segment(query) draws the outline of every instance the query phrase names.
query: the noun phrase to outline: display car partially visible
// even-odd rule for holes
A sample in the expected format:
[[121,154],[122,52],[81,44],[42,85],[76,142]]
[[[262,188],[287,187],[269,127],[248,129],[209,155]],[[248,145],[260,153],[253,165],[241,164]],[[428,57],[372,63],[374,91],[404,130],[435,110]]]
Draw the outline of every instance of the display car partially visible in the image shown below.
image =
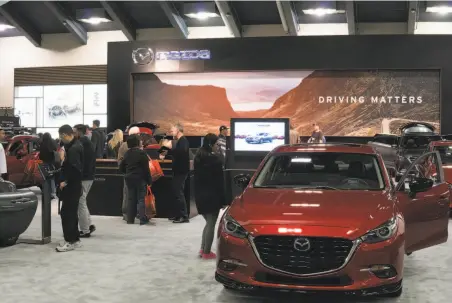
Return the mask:
[[448,241],[448,229],[450,190],[441,167],[438,152],[429,152],[418,156],[408,167],[397,184],[389,175],[382,157],[369,145],[328,143],[324,144],[304,144],[278,147],[268,154],[253,176],[237,175],[234,182],[245,190],[235,199],[220,221],[218,232],[218,253],[216,273],[216,280],[231,290],[258,290],[267,289],[279,291],[316,292],[339,292],[348,294],[398,296],[402,293],[404,259],[405,255]]

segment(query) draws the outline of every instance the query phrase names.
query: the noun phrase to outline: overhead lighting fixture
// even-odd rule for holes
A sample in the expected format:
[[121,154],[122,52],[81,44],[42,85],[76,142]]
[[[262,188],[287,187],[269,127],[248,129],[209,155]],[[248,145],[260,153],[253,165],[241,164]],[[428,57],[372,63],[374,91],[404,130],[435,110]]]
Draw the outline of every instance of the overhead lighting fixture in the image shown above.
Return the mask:
[[106,18],[98,17],[91,17],[89,18],[83,19],[79,19],[79,21],[86,23],[95,25],[103,23],[111,22],[112,21]]
[[196,2],[194,3],[184,3],[182,7],[184,15],[190,18],[201,20],[207,20],[207,19],[220,17],[220,16],[217,11],[216,6],[214,2],[209,3],[203,2]]
[[189,13],[185,14],[187,17],[196,19],[201,20],[205,20],[211,18],[219,17],[219,15],[215,13],[209,12],[199,12],[195,13]]
[[76,19],[81,22],[94,25],[99,25],[97,24],[112,22],[112,20],[105,10],[101,8],[95,8],[91,9],[80,9],[76,10]]
[[303,13],[307,15],[311,15],[322,16],[328,15],[341,13],[345,13],[345,11],[338,10],[330,8],[316,8],[314,9],[307,9],[303,10]]
[[431,6],[426,8],[426,12],[433,13],[443,14],[447,14],[452,13],[452,7],[450,6]]
[[15,27],[7,24],[0,24],[0,31],[4,31],[8,29],[12,29]]

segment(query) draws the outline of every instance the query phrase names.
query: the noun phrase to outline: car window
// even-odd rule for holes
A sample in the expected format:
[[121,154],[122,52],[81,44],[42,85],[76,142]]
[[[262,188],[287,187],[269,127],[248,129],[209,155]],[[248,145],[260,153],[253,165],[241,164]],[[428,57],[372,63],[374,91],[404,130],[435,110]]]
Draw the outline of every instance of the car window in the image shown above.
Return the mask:
[[434,151],[438,151],[440,155],[442,163],[443,164],[452,164],[452,146],[435,146],[434,149]]
[[407,184],[416,178],[426,178],[434,180],[434,184],[440,184],[444,182],[440,173],[439,173],[442,168],[438,166],[439,162],[435,160],[437,159],[435,154],[429,154],[427,155],[423,155],[416,159],[417,164],[414,165],[408,172],[403,184],[400,189],[403,190],[405,189]]
[[307,188],[316,188],[352,190],[380,190],[384,188],[384,181],[376,156],[367,154],[345,153],[328,153],[317,152],[313,153],[298,153],[276,154],[268,158],[262,169],[258,174],[253,187]]
[[17,141],[12,143],[9,150],[9,154],[12,156],[16,156],[18,151],[23,149],[24,146],[23,141]]

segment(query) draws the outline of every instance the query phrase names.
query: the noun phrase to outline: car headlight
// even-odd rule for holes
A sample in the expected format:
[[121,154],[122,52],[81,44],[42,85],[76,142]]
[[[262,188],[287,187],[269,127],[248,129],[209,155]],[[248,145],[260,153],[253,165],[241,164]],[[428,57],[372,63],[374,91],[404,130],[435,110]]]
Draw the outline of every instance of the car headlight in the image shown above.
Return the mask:
[[362,237],[361,238],[363,242],[368,243],[376,243],[388,240],[389,239],[394,235],[397,229],[397,217],[393,217],[393,218],[389,220],[375,229],[370,231]]
[[229,215],[226,215],[223,222],[224,230],[226,233],[232,236],[239,238],[245,238],[248,236],[248,232],[238,223]]

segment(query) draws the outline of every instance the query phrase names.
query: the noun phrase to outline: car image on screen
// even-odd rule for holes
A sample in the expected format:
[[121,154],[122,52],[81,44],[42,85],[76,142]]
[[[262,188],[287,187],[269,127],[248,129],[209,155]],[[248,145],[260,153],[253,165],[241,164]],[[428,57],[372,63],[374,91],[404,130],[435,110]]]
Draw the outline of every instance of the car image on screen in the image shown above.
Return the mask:
[[268,133],[258,133],[255,135],[251,136],[247,136],[245,139],[246,142],[250,144],[255,144],[272,143],[273,141],[273,136]]

